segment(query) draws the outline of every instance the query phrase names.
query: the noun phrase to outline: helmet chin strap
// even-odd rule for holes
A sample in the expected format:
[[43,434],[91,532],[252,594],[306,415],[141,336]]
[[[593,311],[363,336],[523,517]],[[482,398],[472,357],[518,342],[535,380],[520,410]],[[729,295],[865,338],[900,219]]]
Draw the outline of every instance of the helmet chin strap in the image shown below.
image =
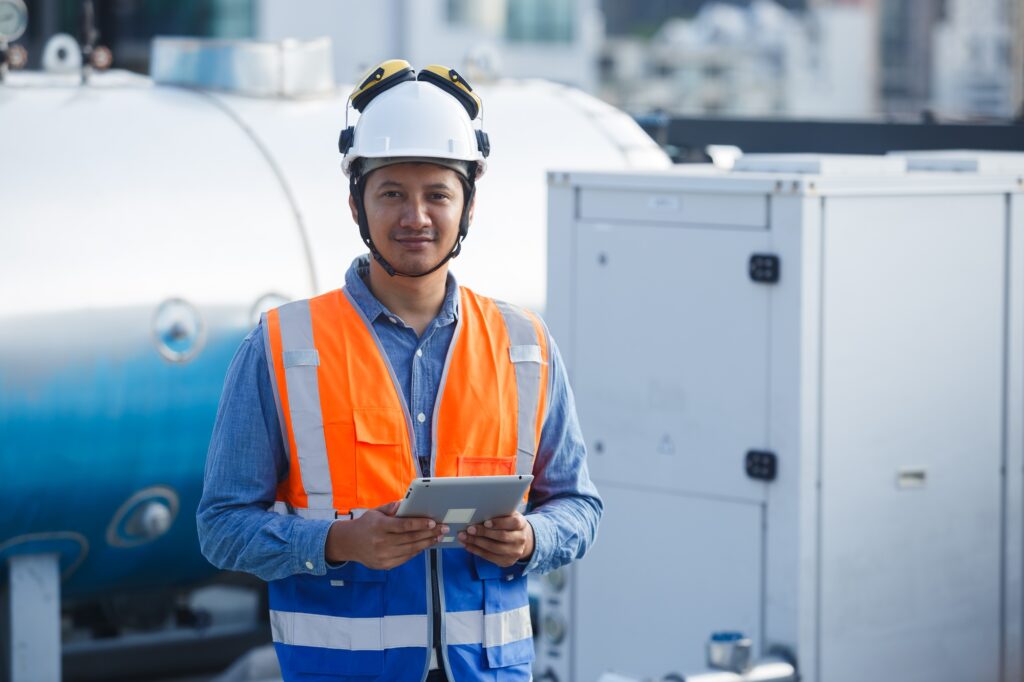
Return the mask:
[[[363,194],[365,190],[364,176],[354,171],[350,176],[350,191],[356,206],[357,215],[361,238],[369,249],[372,256],[381,266],[390,277],[398,276],[412,278],[422,277],[431,274],[441,268],[450,260],[458,256],[461,251],[462,243],[468,233],[469,208],[475,195],[475,182],[468,180],[460,175],[458,176],[463,185],[465,200],[460,220],[459,229],[454,245],[445,257],[433,267],[424,272],[416,274],[401,272],[394,268],[381,254],[370,237],[367,215],[364,207]],[[475,162],[470,169],[471,174],[475,174]]]

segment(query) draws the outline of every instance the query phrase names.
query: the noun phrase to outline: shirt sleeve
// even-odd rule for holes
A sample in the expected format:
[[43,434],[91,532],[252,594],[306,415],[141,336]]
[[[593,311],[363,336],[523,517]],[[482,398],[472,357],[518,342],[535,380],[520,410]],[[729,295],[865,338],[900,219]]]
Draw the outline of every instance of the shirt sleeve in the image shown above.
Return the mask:
[[250,573],[266,580],[280,579],[297,573],[323,575],[326,571],[324,547],[331,520],[314,520],[268,511],[275,502],[277,485],[287,475],[288,465],[264,348],[262,326],[258,327],[243,340],[228,369],[208,452],[202,497],[197,512],[197,524],[200,547],[206,559],[219,568]]
[[586,448],[577,417],[574,398],[558,348],[549,333],[549,395],[548,408],[534,465],[534,480],[531,487],[527,518],[534,531],[534,551],[523,572],[543,574],[583,557],[595,540],[604,505],[589,476],[586,459]]

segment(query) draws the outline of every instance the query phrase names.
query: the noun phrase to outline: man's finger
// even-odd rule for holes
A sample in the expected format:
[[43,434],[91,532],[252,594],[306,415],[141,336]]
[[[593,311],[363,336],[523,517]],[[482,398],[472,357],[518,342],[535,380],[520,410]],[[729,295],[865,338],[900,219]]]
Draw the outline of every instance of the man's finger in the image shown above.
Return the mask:
[[400,534],[413,533],[427,529],[434,529],[438,524],[432,519],[424,517],[414,517],[412,518],[393,518],[391,523],[388,524],[387,530],[391,533]]
[[435,536],[430,538],[423,539],[416,542],[400,545],[396,547],[397,555],[405,557],[403,560],[407,560],[425,550],[435,546],[439,542]]
[[416,542],[394,546],[388,554],[389,560],[403,563],[429,548],[436,546],[439,541],[435,536],[430,538],[421,540]]
[[519,551],[516,544],[501,542],[477,535],[477,536],[469,536],[469,540],[463,542],[468,545],[470,544],[497,555],[504,556],[511,556]]
[[476,545],[471,545],[467,544],[465,547],[466,551],[481,557],[497,565],[504,567],[510,566],[515,562],[514,558],[509,556],[496,554]]
[[505,530],[491,529],[481,526],[467,528],[467,533],[472,536],[489,538],[499,542],[507,543],[517,541],[522,535],[521,529],[511,530]]
[[445,534],[439,529],[435,528],[413,533],[402,534],[400,538],[396,538],[394,546],[404,548],[410,545],[417,544],[428,540],[432,542]]
[[522,530],[528,522],[523,515],[517,512],[510,515],[495,517],[484,522],[483,527],[489,529],[512,530]]
[[399,506],[400,502],[394,501],[379,506],[374,509],[388,516],[392,516],[396,513]]

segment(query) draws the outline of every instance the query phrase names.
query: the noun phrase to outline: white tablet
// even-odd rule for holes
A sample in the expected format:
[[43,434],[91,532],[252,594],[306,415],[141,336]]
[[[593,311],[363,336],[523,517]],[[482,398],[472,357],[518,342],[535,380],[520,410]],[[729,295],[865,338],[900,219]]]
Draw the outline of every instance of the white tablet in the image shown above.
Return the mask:
[[440,548],[461,547],[456,535],[469,525],[482,523],[489,519],[510,514],[516,510],[533,479],[533,475],[510,475],[506,476],[469,476],[413,479],[396,515],[402,517],[426,517],[449,526],[449,533],[441,539]]

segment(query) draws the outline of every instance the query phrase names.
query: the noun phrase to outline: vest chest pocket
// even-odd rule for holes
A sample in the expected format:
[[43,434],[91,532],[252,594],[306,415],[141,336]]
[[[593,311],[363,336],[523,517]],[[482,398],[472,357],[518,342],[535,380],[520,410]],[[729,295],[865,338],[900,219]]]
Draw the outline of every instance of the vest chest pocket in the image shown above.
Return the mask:
[[459,456],[457,462],[457,476],[487,476],[510,475],[515,474],[516,459],[512,457],[493,457]]
[[401,410],[390,408],[355,408],[353,412],[354,434],[355,486],[358,503],[353,506],[368,508],[401,499],[415,473],[411,457],[406,445],[407,437],[404,415]]

